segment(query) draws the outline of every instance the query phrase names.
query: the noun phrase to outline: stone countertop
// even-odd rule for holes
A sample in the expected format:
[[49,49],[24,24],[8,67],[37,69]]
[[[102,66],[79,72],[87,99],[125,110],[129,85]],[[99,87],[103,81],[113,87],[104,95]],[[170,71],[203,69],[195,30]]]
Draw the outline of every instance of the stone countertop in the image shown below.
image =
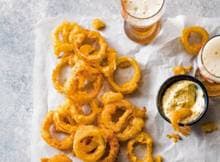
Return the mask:
[[[19,162],[30,162],[30,139],[32,108],[32,75],[34,56],[34,25],[41,20],[47,17],[52,17],[60,14],[71,13],[79,15],[92,15],[96,16],[104,14],[120,14],[120,0],[112,0],[110,1],[102,0],[23,0],[0,0],[0,97],[0,116],[0,161],[9,162],[14,162],[15,160]],[[216,17],[220,17],[220,0],[179,0],[174,2],[173,0],[167,0],[167,7],[165,16],[170,16],[172,17],[180,14],[197,16]]]

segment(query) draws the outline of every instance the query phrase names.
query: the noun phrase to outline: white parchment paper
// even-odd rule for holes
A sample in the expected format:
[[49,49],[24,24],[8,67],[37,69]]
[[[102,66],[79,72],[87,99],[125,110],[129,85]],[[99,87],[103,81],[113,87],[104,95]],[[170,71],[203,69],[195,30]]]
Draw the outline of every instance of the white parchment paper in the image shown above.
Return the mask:
[[[199,125],[206,121],[213,121],[220,122],[220,101],[215,100],[211,100],[208,112],[204,118],[197,125],[193,126],[192,134],[188,137],[176,144],[167,139],[166,135],[172,131],[170,124],[163,120],[157,111],[156,104],[156,97],[159,87],[166,79],[172,75],[172,67],[179,64],[196,66],[195,62],[195,58],[185,53],[179,41],[180,34],[183,27],[193,25],[200,25],[206,28],[212,36],[216,34],[220,34],[220,18],[210,18],[188,17],[180,16],[163,20],[162,25],[162,29],[159,35],[154,42],[147,46],[141,46],[129,40],[126,36],[123,29],[123,21],[119,14],[118,16],[105,17],[101,18],[107,23],[107,28],[102,33],[112,47],[113,47],[121,54],[134,56],[141,65],[142,71],[142,81],[139,90],[128,99],[138,106],[146,106],[148,109],[148,119],[146,123],[146,130],[153,136],[155,143],[155,154],[160,154],[164,157],[166,162],[220,162],[220,130],[205,136],[201,131]],[[59,105],[63,101],[63,97],[54,89],[51,80],[51,73],[57,61],[53,53],[51,35],[52,30],[60,23],[64,20],[75,21],[84,26],[90,28],[91,21],[94,17],[70,15],[47,19],[39,23],[36,27],[36,49],[34,66],[33,79],[34,83],[33,88],[34,109],[33,118],[32,149],[32,162],[39,162],[41,157],[48,157],[60,152],[45,143],[40,136],[40,125],[48,110],[52,109]],[[123,162],[128,160],[121,151],[118,161]],[[74,162],[81,161],[73,157]]]

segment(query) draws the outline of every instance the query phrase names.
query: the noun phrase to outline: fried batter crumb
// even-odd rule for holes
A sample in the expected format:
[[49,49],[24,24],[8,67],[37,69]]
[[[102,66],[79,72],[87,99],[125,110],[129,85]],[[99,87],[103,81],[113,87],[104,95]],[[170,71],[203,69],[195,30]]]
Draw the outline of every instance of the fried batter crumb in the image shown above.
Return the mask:
[[205,133],[211,133],[219,129],[218,128],[218,127],[216,123],[212,122],[206,122],[208,123],[203,123],[201,126],[202,131]]
[[42,157],[41,162],[72,162],[72,161],[67,155],[63,154],[60,154],[56,155],[50,158],[43,158]]
[[192,66],[182,66],[181,65],[173,67],[172,71],[174,75],[183,75],[188,73],[191,72],[192,68]]
[[160,155],[158,155],[156,156],[154,161],[157,162],[163,162],[164,161],[162,156]]
[[180,140],[182,140],[181,136],[178,134],[175,133],[171,134],[167,134],[167,138],[171,139],[174,143],[176,143]]
[[97,30],[101,30],[105,28],[106,24],[105,26],[105,23],[100,19],[97,18],[93,20],[92,23],[92,27]]

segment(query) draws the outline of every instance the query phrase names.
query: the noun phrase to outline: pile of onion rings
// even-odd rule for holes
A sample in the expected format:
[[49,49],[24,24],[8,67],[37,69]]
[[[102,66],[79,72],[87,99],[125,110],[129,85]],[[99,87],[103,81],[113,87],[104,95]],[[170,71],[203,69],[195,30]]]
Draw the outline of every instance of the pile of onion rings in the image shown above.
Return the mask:
[[[117,52],[109,46],[101,34],[95,31],[91,31],[82,27],[76,23],[68,22],[64,22],[55,29],[53,37],[54,41],[54,52],[58,59],[58,62],[52,73],[52,81],[55,89],[65,97],[65,101],[53,111],[48,112],[41,126],[41,136],[47,144],[62,151],[69,151],[75,156],[86,162],[112,162],[116,161],[120,148],[120,143],[124,143],[128,144],[127,150],[129,159],[133,161],[131,157],[132,152],[135,142],[145,143],[149,149],[146,155],[148,159],[153,157],[152,140],[147,133],[143,131],[145,125],[146,113],[146,108],[141,109],[135,106],[130,101],[126,100],[124,95],[133,93],[138,87],[141,76],[141,71],[139,66],[135,59],[127,56],[118,56]],[[114,75],[117,69],[131,67],[135,70],[131,79],[122,84],[117,84]],[[63,161],[70,162],[71,160],[63,154],[48,158],[43,158],[41,162],[56,162]],[[70,68],[70,74],[62,80],[62,74],[66,67]],[[107,81],[111,90],[102,92],[104,81]]]

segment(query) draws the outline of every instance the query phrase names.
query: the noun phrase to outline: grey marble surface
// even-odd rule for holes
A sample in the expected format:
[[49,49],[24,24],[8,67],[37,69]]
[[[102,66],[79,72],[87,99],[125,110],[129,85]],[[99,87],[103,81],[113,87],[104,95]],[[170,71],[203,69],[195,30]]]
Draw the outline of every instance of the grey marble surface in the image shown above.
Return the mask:
[[[0,116],[0,161],[5,162],[14,162],[15,160],[19,162],[30,162],[30,135],[31,127],[32,105],[32,73],[34,58],[34,43],[35,37],[33,32],[35,24],[39,21],[47,17],[52,17],[61,14],[68,13],[98,16],[102,14],[120,14],[120,1],[118,0],[69,0],[0,0]],[[220,0],[179,0],[175,1],[171,0],[167,0],[167,5],[166,16],[175,16],[181,14],[214,17],[220,17]]]

